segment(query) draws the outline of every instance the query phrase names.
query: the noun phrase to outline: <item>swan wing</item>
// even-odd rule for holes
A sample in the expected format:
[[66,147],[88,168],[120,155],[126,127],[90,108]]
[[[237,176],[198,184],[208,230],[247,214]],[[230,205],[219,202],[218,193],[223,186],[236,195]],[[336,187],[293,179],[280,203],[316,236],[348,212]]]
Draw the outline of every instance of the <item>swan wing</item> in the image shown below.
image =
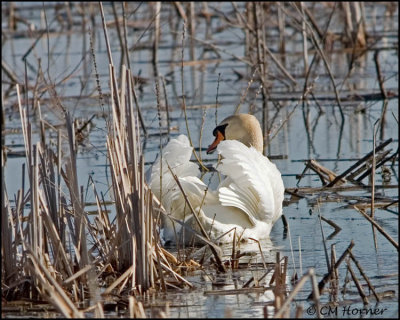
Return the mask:
[[176,183],[167,165],[169,165],[175,174],[179,177],[195,176],[196,178],[200,173],[198,166],[194,163],[190,162],[190,158],[192,153],[192,147],[190,146],[188,138],[184,135],[180,135],[175,139],[171,139],[162,151],[162,157],[159,155],[153,164],[149,184],[156,196],[160,198],[162,188],[163,195],[176,185]]
[[223,206],[232,206],[240,209],[246,213],[254,226],[258,220],[273,223],[280,216],[284,189],[281,174],[274,164],[270,162],[268,158],[264,156],[253,147],[248,147],[236,140],[224,140],[218,146],[217,151],[222,156],[222,160],[217,166],[217,170],[227,177],[221,184],[219,191],[219,200]]
[[[162,149],[162,157],[158,157],[153,165],[150,181],[150,186],[155,195],[160,199],[167,211],[171,213],[176,219],[183,219],[191,211],[187,205],[184,197],[171,172],[168,167],[169,164],[173,173],[177,176],[179,181],[193,208],[195,208],[205,201],[204,197],[207,186],[197,177],[201,174],[198,166],[190,161],[193,148],[190,145],[188,138],[184,134],[175,139],[171,139],[167,145]],[[212,192],[207,192],[207,200],[212,199]]]
[[190,162],[190,160],[193,148],[190,145],[188,138],[184,135],[180,135],[175,139],[171,139],[162,151],[162,163],[161,160],[160,154],[157,158],[152,167],[152,171],[150,179],[150,184],[156,180],[160,180],[161,166],[162,168],[162,176],[169,171],[167,163],[168,163],[178,177],[193,176],[199,176],[200,172],[198,166],[194,163]]

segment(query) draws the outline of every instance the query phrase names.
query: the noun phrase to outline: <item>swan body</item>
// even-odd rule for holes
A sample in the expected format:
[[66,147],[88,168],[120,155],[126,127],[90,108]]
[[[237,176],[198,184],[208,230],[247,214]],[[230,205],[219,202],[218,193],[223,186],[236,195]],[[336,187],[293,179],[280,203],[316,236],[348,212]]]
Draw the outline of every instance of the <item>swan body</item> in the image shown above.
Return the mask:
[[[174,218],[182,221],[195,230],[199,230],[198,224],[184,198],[180,189],[171,173],[168,164],[177,177],[194,211],[210,238],[222,243],[232,241],[234,234],[245,241],[251,238],[259,240],[268,238],[273,225],[282,214],[282,203],[284,196],[284,187],[280,172],[275,165],[266,157],[262,155],[262,132],[258,121],[253,115],[241,114],[225,118],[214,130],[215,140],[208,149],[207,154],[216,150],[221,157],[221,161],[214,166],[225,177],[216,190],[210,190],[199,177],[200,173],[198,166],[190,161],[192,150],[188,139],[185,135],[181,135],[176,139],[172,139],[163,150],[162,157],[157,159],[153,166],[150,181],[150,186],[154,193],[160,200],[164,207]],[[174,242],[177,235],[183,236],[184,242],[189,242],[193,235],[167,217],[163,222],[163,234],[164,240]]]

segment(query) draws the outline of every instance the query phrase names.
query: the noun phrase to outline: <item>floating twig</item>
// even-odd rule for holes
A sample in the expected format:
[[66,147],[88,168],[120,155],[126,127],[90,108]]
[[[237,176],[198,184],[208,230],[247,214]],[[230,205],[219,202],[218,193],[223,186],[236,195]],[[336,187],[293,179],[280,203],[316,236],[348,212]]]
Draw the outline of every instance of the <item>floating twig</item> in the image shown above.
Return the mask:
[[356,206],[353,207],[364,216],[383,236],[388,239],[391,244],[398,250],[399,250],[399,246],[397,242],[390,237],[382,227],[377,224],[374,220],[365,213],[363,209],[361,209]]
[[326,185],[326,188],[331,187],[336,184],[339,180],[346,177],[346,175],[353,171],[355,169],[370,158],[375,153],[381,150],[390,143],[391,143],[393,139],[391,138],[390,138],[384,142],[375,148],[375,149],[359,160],[353,165],[335,178],[334,180]]

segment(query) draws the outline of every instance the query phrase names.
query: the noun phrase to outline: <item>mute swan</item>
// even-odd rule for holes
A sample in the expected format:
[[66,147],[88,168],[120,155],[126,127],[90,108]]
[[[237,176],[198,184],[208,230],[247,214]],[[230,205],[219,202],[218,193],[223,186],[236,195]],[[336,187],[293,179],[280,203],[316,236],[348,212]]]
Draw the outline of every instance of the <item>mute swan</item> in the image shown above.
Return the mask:
[[[150,180],[150,186],[153,192],[160,200],[166,210],[174,217],[190,225],[193,229],[198,230],[198,226],[179,188],[168,167],[169,165],[179,181],[198,217],[211,238],[221,243],[232,241],[234,232],[227,232],[236,227],[236,235],[241,236],[241,240],[246,240],[250,237],[260,240],[268,238],[273,225],[282,214],[282,203],[284,196],[284,187],[281,175],[275,164],[271,163],[269,159],[262,155],[263,143],[263,136],[259,122],[254,116],[247,114],[232,115],[225,119],[213,130],[214,141],[207,150],[207,154],[216,150],[222,159],[215,167],[225,178],[219,185],[217,190],[209,190],[204,182],[198,178],[201,174],[198,166],[190,161],[192,150],[188,139],[184,134],[170,141],[162,151],[162,162],[159,156],[153,165]],[[181,225],[175,223],[166,217],[163,221],[163,237],[166,242],[173,242],[182,229]],[[188,242],[194,236],[188,231],[184,230],[184,241]]]

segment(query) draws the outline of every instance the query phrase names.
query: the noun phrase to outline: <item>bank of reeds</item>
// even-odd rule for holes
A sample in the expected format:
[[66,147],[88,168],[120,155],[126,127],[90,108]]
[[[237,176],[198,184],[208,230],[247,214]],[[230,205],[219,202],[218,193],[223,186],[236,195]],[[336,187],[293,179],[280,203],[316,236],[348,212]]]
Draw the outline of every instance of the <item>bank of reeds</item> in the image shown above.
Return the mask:
[[[110,221],[103,196],[101,198],[92,183],[97,206],[97,213],[92,224],[85,208],[83,188],[78,180],[76,132],[73,120],[68,112],[65,113],[65,130],[58,130],[58,143],[54,151],[46,141],[46,132],[41,130],[41,139],[35,144],[32,140],[32,120],[22,102],[18,84],[16,88],[27,162],[22,167],[22,185],[14,199],[15,206],[11,205],[4,178],[2,197],[2,282],[3,299],[10,300],[26,298],[49,300],[65,317],[83,317],[83,311],[77,309],[76,302],[92,303],[91,313],[103,314],[102,304],[98,304],[95,297],[99,297],[101,283],[109,283],[102,296],[125,290],[128,295],[139,296],[150,289],[166,290],[168,286],[168,276],[174,279],[174,286],[192,285],[173,270],[180,261],[161,247],[157,229],[157,214],[163,208],[154,201],[151,191],[144,181],[144,166],[143,155],[140,149],[140,137],[137,117],[134,110],[132,91],[132,78],[129,70],[124,70],[120,90],[112,85],[111,104],[113,116],[108,129],[107,143],[116,217],[115,221]],[[3,148],[2,179],[4,174],[6,154]],[[62,152],[62,144],[68,144],[67,154]],[[28,174],[25,180],[25,166]]]

